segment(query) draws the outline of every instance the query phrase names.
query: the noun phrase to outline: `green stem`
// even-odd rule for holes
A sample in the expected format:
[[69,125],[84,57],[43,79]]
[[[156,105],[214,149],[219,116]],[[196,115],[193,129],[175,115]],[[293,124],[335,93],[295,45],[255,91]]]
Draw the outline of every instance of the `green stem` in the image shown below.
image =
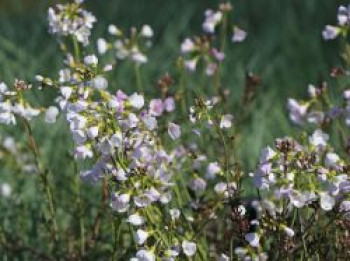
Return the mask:
[[58,228],[56,218],[56,212],[53,200],[51,188],[48,181],[48,170],[46,169],[41,165],[39,160],[40,156],[39,150],[34,137],[32,129],[29,123],[26,119],[22,118],[28,138],[28,146],[31,152],[33,153],[35,165],[39,173],[40,180],[44,188],[44,194],[45,194],[48,206],[50,217],[51,229],[50,227],[51,232],[52,240],[53,238],[52,244],[56,244],[58,240],[58,234],[57,236]]
[[136,82],[137,91],[141,94],[143,94],[144,90],[143,89],[141,77],[140,65],[136,64],[134,66],[134,70]]
[[80,60],[80,51],[79,44],[76,37],[74,35],[73,40],[73,44],[74,52],[75,62],[81,61]]

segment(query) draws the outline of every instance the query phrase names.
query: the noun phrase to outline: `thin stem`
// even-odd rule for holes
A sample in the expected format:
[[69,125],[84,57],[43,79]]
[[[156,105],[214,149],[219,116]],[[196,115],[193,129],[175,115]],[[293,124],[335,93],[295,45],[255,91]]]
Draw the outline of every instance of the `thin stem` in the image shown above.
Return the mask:
[[40,154],[39,150],[34,137],[31,127],[29,123],[26,119],[22,118],[28,138],[28,146],[31,152],[33,153],[35,165],[39,173],[40,180],[44,188],[44,191],[48,205],[50,217],[51,225],[51,235],[53,240],[52,244],[56,244],[58,240],[58,234],[57,236],[58,228],[56,218],[56,212],[53,200],[51,188],[48,181],[48,175],[49,171],[43,167],[39,160]]
[[79,44],[76,37],[74,35],[73,39],[73,43],[74,53],[75,60],[76,62],[80,61],[80,51]]
[[134,66],[134,70],[136,82],[137,91],[141,94],[143,94],[144,90],[143,89],[141,76],[140,65],[136,64]]

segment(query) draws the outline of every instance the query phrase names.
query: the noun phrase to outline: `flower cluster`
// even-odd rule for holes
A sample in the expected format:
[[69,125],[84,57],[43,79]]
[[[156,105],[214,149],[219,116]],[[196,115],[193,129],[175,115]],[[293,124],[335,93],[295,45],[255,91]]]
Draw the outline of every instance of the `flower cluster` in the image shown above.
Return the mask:
[[[202,26],[205,35],[201,37],[186,38],[181,45],[181,53],[186,56],[184,63],[185,68],[191,72],[196,71],[197,65],[200,61],[203,61],[206,75],[213,76],[216,72],[220,63],[222,63],[225,57],[224,48],[224,43],[226,35],[227,25],[227,15],[232,9],[231,5],[227,4],[220,5],[220,10],[214,11],[210,9],[205,11],[205,19]],[[242,42],[246,37],[247,33],[237,26],[233,26],[233,31],[232,42]],[[215,34],[216,32],[216,28],[222,26],[222,35],[219,43],[217,43]]]
[[310,124],[321,127],[329,125],[333,121],[341,118],[345,118],[345,121],[348,126],[349,104],[348,90],[343,91],[345,104],[336,105],[332,104],[329,98],[327,85],[324,83],[317,87],[310,84],[308,87],[309,100],[299,101],[291,97],[288,101],[288,109],[290,114],[290,118],[293,123],[301,126],[306,124]]
[[322,33],[323,38],[326,40],[331,40],[335,39],[338,35],[343,34],[341,35],[346,35],[350,24],[350,6],[345,6],[341,5],[338,9],[337,20],[338,23],[337,26],[330,25],[326,25]]
[[96,21],[96,18],[89,12],[81,8],[81,5],[84,0],[75,0],[74,2],[66,4],[65,5],[61,4],[56,5],[56,9],[52,8],[49,8],[48,13],[48,20],[50,28],[50,33],[61,37],[74,36],[78,42],[82,43],[85,46],[89,44],[89,39],[93,25]]
[[137,64],[142,64],[147,63],[148,59],[144,51],[152,45],[151,39],[154,35],[152,28],[148,25],[143,25],[139,32],[135,27],[131,28],[130,32],[130,36],[127,36],[121,29],[114,25],[109,25],[108,30],[109,34],[114,38],[112,44],[103,38],[99,38],[97,42],[97,46],[99,54],[105,54],[108,50],[112,50],[115,54],[116,58],[120,60],[130,59],[132,61]]
[[[57,35],[66,58],[56,78],[50,78],[39,75],[35,77],[41,91],[49,90],[58,94],[48,107],[35,106],[26,101],[26,93],[33,87],[23,81],[16,80],[12,91],[5,83],[0,83],[0,123],[15,125],[20,118],[27,132],[28,146],[33,155],[34,165],[13,138],[6,138],[0,145],[0,160],[9,163],[8,154],[16,160],[14,165],[22,172],[32,172],[39,175],[47,205],[42,214],[48,233],[43,238],[50,238],[49,256],[33,250],[48,260],[63,258],[83,260],[87,258],[140,261],[211,260],[269,260],[276,252],[276,260],[291,256],[306,259],[338,256],[338,252],[348,254],[350,219],[350,166],[347,158],[332,145],[331,132],[326,133],[333,121],[345,141],[348,136],[340,124],[350,125],[350,90],[343,91],[343,105],[332,105],[326,84],[317,87],[309,85],[309,100],[303,101],[289,98],[288,107],[291,121],[298,125],[314,124],[316,130],[309,136],[304,133],[298,140],[288,137],[277,139],[274,148],[267,147],[263,150],[256,170],[248,176],[237,155],[242,118],[235,119],[223,104],[226,96],[196,97],[191,107],[186,104],[184,77],[178,80],[179,93],[173,95],[171,78],[168,73],[157,82],[162,94],[151,99],[141,87],[139,92],[115,90],[110,75],[116,60],[132,60],[135,66],[136,85],[141,86],[140,65],[147,63],[146,49],[151,46],[153,31],[149,25],[142,26],[140,30],[132,27],[128,35],[114,25],[108,26],[109,38],[99,38],[97,44],[98,56],[86,48],[96,18],[81,7],[83,0],[76,0],[71,3],[50,8],[48,14],[51,33]],[[99,208],[86,211],[90,204],[83,201],[96,200],[85,192],[75,178],[71,188],[74,193],[73,214],[67,213],[72,224],[58,217],[69,211],[56,211],[56,205],[63,203],[54,199],[50,177],[50,169],[41,158],[29,120],[40,115],[46,124],[54,124],[60,115],[65,118],[71,144],[68,153],[75,174],[90,185],[103,188]],[[213,87],[220,87],[220,68],[225,57],[225,43],[228,27],[228,14],[233,7],[228,3],[219,5],[219,10],[206,10],[203,25],[204,36],[184,39],[180,52],[184,55],[184,67],[195,72],[200,61],[204,75],[214,76]],[[338,28],[327,27],[323,37],[332,39],[350,24],[348,8],[340,6],[338,16]],[[234,25],[231,42],[242,42],[247,33]],[[5,199],[11,196],[11,186],[4,182],[0,187],[0,193]],[[12,245],[5,242],[9,237],[0,228],[0,244],[11,250]],[[96,219],[90,220],[85,213],[96,213]],[[112,53],[113,61],[105,64],[108,53]],[[182,102],[182,115],[178,108],[178,101]],[[105,242],[94,249],[96,241]],[[35,231],[36,223],[29,228]],[[221,30],[221,37],[215,36]],[[349,141],[346,153],[350,151]],[[338,233],[328,233],[334,229]]]
[[15,80],[17,81],[13,84],[16,89],[17,90],[11,91],[5,83],[0,83],[0,122],[8,125],[12,124],[16,124],[17,120],[16,121],[16,116],[21,117],[27,120],[31,120],[34,117],[40,114],[40,110],[34,108],[29,104],[25,102],[21,96],[21,91],[32,88],[26,84],[22,81]]

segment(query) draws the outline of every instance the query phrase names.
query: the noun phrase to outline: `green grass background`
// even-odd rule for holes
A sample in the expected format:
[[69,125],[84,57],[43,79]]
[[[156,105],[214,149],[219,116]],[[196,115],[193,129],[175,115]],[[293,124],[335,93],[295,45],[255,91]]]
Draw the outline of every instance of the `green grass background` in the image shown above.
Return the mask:
[[[333,66],[341,64],[339,53],[339,42],[324,42],[321,37],[321,32],[325,24],[336,23],[337,6],[345,2],[334,0],[250,0],[240,1],[231,1],[234,6],[233,21],[247,31],[249,35],[243,44],[230,45],[225,67],[223,85],[231,90],[230,110],[234,113],[238,111],[243,92],[245,72],[252,71],[262,77],[262,84],[257,101],[253,105],[253,113],[246,119],[243,131],[244,137],[240,151],[241,159],[247,169],[253,168],[262,146],[273,143],[274,138],[291,133],[291,128],[285,108],[286,101],[289,96],[300,98],[306,96],[307,83],[316,83],[321,80],[329,78],[329,69]],[[171,1],[167,0],[106,0],[102,1],[90,0],[86,5],[97,17],[99,21],[93,32],[95,39],[99,36],[106,34],[107,25],[113,23],[123,28],[127,28],[134,25],[139,26],[145,23],[150,24],[155,30],[156,34],[154,46],[149,55],[151,61],[143,70],[143,78],[150,93],[155,93],[155,83],[158,77],[172,68],[179,53],[179,45],[186,36],[200,33],[204,10],[209,7],[215,8],[220,1],[182,0]],[[40,0],[1,0],[0,6],[0,80],[11,84],[15,78],[33,80],[33,75],[40,74],[55,76],[61,65],[62,57],[59,53],[55,39],[47,33],[46,11],[51,2]],[[60,156],[66,145],[66,137],[62,130],[63,123],[47,131],[39,121],[34,128],[37,135],[43,138],[39,140],[47,153],[50,164],[54,169],[61,170],[65,160]],[[133,72],[128,66],[120,65],[110,79],[114,85],[128,91],[134,90]],[[41,102],[49,102],[53,96],[41,97]]]

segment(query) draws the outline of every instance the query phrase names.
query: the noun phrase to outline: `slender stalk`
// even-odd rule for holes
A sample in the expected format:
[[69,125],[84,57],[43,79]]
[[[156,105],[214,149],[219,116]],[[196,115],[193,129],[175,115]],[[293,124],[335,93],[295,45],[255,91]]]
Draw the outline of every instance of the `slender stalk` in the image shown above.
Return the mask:
[[52,242],[54,244],[51,248],[57,243],[58,239],[58,228],[56,218],[56,212],[52,195],[52,190],[49,184],[48,177],[49,171],[43,167],[39,160],[40,156],[40,153],[33,134],[32,129],[27,119],[22,118],[23,122],[28,138],[28,146],[34,157],[35,165],[39,173],[40,181],[43,186],[46,199],[48,206],[50,217],[51,230]]
[[136,83],[137,91],[141,94],[143,94],[144,90],[143,89],[141,76],[140,65],[136,64],[134,66],[134,70]]
[[75,62],[79,62],[80,60],[80,50],[78,41],[76,37],[73,37],[73,42],[74,54]]

